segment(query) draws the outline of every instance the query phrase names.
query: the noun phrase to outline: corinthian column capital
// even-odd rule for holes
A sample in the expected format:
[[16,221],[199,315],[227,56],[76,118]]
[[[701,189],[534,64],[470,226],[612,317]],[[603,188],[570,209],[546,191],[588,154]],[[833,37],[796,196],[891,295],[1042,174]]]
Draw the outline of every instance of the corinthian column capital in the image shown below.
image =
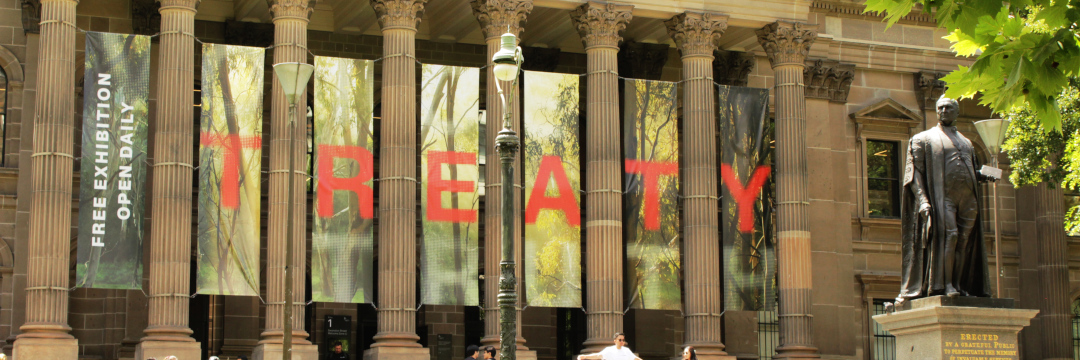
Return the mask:
[[808,24],[786,21],[775,21],[756,31],[759,42],[764,49],[770,61],[773,68],[783,65],[803,65],[812,44],[816,39],[817,33]]
[[171,8],[178,8],[182,10],[192,10],[197,9],[202,0],[156,0],[160,5],[160,9]]
[[572,19],[581,37],[586,49],[594,47],[609,47],[616,48],[622,39],[621,33],[632,18],[633,5],[621,5],[589,1],[579,6],[570,13]]
[[371,0],[370,3],[377,15],[380,26],[383,30],[398,28],[402,28],[415,30],[421,20],[427,0]]
[[500,37],[504,33],[509,32],[519,36],[526,21],[527,16],[531,13],[533,6],[533,0],[471,0],[470,2],[473,12],[480,24],[486,39],[491,39]]
[[309,7],[310,0],[267,0],[269,8],[274,20],[294,19],[295,20],[308,21],[310,15],[313,11],[313,7]]
[[669,34],[674,40],[683,56],[712,56],[713,52],[717,46],[717,42],[727,27],[728,15],[692,12],[684,12],[673,17],[665,22]]

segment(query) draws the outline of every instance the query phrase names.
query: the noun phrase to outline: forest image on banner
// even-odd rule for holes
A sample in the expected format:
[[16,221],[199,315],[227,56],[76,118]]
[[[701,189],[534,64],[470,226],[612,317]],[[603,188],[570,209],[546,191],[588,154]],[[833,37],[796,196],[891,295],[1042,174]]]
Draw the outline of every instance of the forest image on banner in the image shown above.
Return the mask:
[[76,274],[78,287],[119,289],[141,289],[143,273],[143,227],[147,137],[150,53],[150,40],[148,36],[86,32],[86,40],[81,171],[79,192],[78,243]]
[[626,251],[625,295],[630,307],[641,309],[678,310],[682,309],[680,280],[681,266],[681,243],[679,235],[679,214],[678,207],[679,185],[676,83],[625,79],[623,144],[625,160],[623,210],[624,224],[624,240]]
[[197,293],[216,295],[240,295],[257,296],[259,291],[260,267],[260,207],[263,97],[265,48],[204,44],[203,49],[198,208],[198,254]]
[[724,300],[726,310],[769,311],[775,308],[776,293],[775,215],[773,210],[774,192],[772,169],[774,149],[774,124],[768,117],[769,89],[724,86],[720,85],[717,90],[720,105],[717,128],[720,134],[721,205],[722,213],[721,218],[725,293]]
[[579,92],[579,75],[574,75],[524,71],[524,121],[523,156],[525,180],[525,279],[528,306],[551,307],[581,307],[581,236],[580,191]]
[[373,147],[373,61],[315,56],[314,92],[315,196],[314,203],[311,282],[313,300],[322,302],[369,303],[373,301],[373,234],[374,230],[373,191],[374,162]]
[[423,303],[433,305],[458,305],[479,306],[478,260],[479,178],[478,156],[479,144],[479,69],[436,65],[424,65],[422,72],[421,140],[422,204],[423,231],[421,247],[421,291]]

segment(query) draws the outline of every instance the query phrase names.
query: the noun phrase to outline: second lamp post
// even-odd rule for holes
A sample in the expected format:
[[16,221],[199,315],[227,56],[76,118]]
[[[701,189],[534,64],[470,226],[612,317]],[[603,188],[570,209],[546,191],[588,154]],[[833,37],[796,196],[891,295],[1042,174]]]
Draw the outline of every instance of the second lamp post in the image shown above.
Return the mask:
[[[520,146],[518,134],[511,128],[511,114],[514,94],[517,90],[517,80],[523,58],[515,35],[509,32],[501,36],[501,49],[493,55],[492,59],[495,81],[502,104],[502,113],[503,117],[502,128],[495,140],[495,146],[500,156],[502,177],[502,194],[501,215],[502,225],[501,254],[498,302],[500,309],[500,329],[502,360],[516,360],[516,313],[517,299],[513,234],[515,210],[513,204],[513,163]],[[510,86],[505,92],[501,85],[503,81],[510,82]]]

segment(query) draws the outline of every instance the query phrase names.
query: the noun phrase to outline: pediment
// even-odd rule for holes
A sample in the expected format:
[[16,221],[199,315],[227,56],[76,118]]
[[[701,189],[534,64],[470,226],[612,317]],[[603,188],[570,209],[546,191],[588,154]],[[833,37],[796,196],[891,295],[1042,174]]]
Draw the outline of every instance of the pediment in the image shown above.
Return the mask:
[[851,114],[850,115],[855,122],[862,124],[874,122],[907,124],[910,127],[921,125],[924,120],[922,115],[905,107],[894,100],[887,98],[865,107]]

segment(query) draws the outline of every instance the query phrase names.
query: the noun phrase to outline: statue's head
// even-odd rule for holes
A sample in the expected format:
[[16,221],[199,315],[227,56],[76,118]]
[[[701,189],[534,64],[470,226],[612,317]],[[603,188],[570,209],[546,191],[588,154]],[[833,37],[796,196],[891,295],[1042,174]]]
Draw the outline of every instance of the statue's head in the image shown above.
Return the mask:
[[959,103],[955,100],[942,96],[936,103],[936,112],[939,119],[939,123],[945,126],[953,126],[959,114]]

